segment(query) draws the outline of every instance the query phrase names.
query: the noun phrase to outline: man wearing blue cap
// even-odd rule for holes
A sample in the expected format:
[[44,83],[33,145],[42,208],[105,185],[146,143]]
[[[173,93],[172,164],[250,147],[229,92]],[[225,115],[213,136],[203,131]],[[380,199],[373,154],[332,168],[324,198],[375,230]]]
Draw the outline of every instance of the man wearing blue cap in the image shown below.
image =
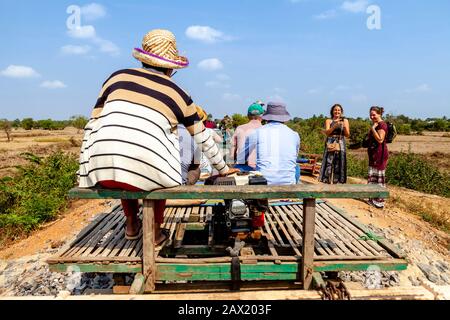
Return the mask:
[[269,102],[267,110],[261,118],[268,123],[255,131],[247,137],[244,150],[238,157],[246,159],[251,152],[256,152],[256,170],[262,173],[267,180],[269,185],[290,185],[295,184],[299,181],[300,175],[299,169],[297,163],[297,159],[300,147],[300,139],[299,134],[285,125],[291,118],[284,103],[279,103]]
[[232,145],[230,153],[231,157],[236,160],[236,165],[233,167],[239,169],[242,171],[255,171],[256,167],[256,151],[251,151],[247,160],[237,158],[238,155],[241,154],[245,146],[245,142],[248,136],[254,132],[254,131],[262,126],[261,122],[262,120],[261,116],[265,113],[261,103],[258,102],[251,105],[248,109],[247,115],[250,121],[246,124],[240,126],[236,128],[235,132],[232,138]]

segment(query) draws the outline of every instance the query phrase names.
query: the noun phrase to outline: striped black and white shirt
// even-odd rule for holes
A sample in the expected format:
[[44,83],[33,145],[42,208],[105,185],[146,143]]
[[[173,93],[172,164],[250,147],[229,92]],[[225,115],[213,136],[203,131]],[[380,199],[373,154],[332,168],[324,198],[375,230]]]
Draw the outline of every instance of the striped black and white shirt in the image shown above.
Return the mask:
[[183,124],[220,174],[228,172],[228,167],[224,161],[220,151],[198,116],[195,105],[190,97],[168,77],[156,71],[145,69],[125,69],[115,73],[104,83],[90,120],[86,127],[80,156],[79,185],[83,188],[93,187],[100,181],[111,180],[128,184],[147,191],[178,186],[182,182],[179,143],[177,131],[177,124]]

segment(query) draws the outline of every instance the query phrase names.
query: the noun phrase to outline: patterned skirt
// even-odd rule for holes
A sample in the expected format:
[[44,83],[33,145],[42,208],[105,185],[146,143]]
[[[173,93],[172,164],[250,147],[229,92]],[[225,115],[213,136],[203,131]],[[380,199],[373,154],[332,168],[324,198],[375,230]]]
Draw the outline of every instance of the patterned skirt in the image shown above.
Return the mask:
[[335,152],[328,152],[326,145],[324,151],[322,165],[320,172],[319,181],[329,184],[347,184],[347,165],[346,144],[345,139],[337,139],[334,137],[330,137],[327,139],[327,143],[339,142],[341,151]]
[[[379,185],[383,187],[386,187],[386,183],[385,172],[387,170],[379,170],[373,167],[369,166],[368,177],[368,184],[374,184]],[[383,208],[385,204],[385,199],[379,198],[371,198],[373,199],[369,199],[376,207]]]

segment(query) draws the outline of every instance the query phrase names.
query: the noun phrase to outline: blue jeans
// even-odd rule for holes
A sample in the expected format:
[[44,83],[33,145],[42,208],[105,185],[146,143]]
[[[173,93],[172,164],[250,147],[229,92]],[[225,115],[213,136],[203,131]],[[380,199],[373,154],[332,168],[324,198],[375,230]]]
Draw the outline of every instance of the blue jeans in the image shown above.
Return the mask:
[[296,168],[296,173],[295,175],[297,185],[300,182],[301,172],[300,166],[297,165]]
[[256,169],[251,167],[247,165],[241,164],[238,164],[234,165],[234,168],[241,170],[243,172],[255,171]]

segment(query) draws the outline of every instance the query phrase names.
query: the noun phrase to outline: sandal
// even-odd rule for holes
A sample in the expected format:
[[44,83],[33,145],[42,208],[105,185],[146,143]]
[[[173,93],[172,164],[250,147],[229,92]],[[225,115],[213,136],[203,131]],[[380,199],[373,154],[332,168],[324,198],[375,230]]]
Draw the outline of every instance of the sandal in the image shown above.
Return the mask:
[[139,218],[138,223],[138,232],[134,235],[129,235],[126,230],[126,225],[125,228],[125,236],[126,240],[131,240],[131,241],[139,239],[140,237],[142,226],[142,222]]
[[160,242],[156,243],[155,244],[155,249],[158,250],[162,249],[162,248],[169,239],[170,234],[170,230],[166,229],[161,229],[161,234],[165,237]]

